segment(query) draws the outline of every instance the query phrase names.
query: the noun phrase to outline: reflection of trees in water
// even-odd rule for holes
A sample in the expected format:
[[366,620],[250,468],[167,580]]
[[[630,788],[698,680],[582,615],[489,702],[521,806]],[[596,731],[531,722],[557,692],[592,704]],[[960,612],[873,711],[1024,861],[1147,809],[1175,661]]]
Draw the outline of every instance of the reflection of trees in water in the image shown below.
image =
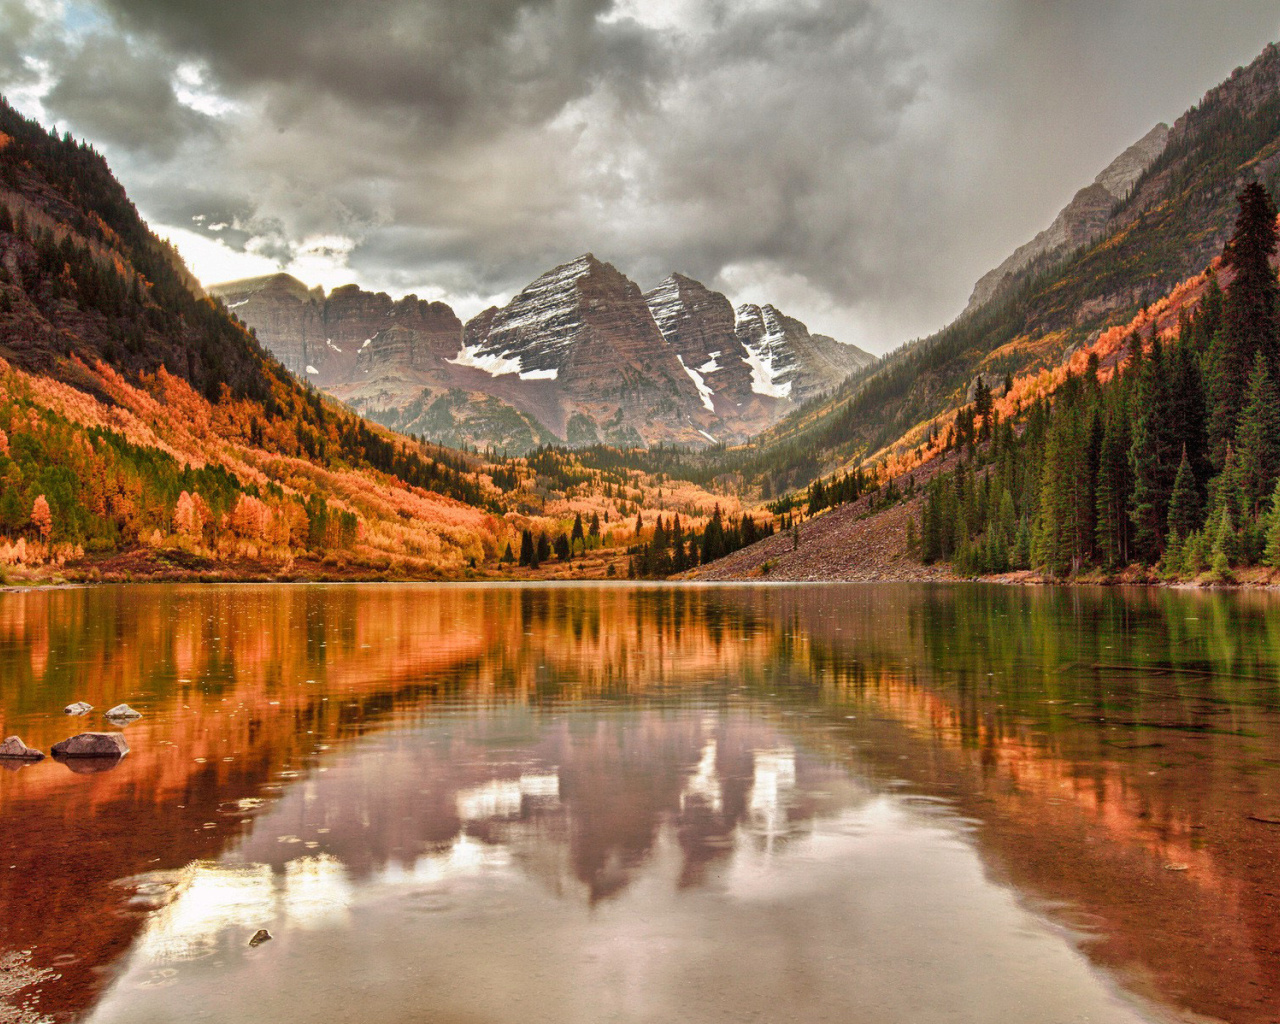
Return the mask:
[[[92,967],[113,962],[132,943],[143,918],[119,914],[126,896],[109,881],[219,856],[246,835],[245,856],[284,872],[300,850],[250,826],[253,813],[281,813],[301,796],[304,779],[325,745],[348,766],[328,773],[304,824],[328,833],[305,836],[357,878],[467,840],[505,849],[552,890],[604,900],[621,891],[669,836],[681,851],[678,885],[710,885],[736,841],[783,841],[827,809],[818,796],[836,774],[802,751],[818,751],[829,765],[848,759],[848,734],[876,715],[916,745],[894,739],[858,769],[947,794],[955,777],[967,777],[985,849],[1022,869],[1017,879],[1031,889],[1074,877],[1070,899],[1111,906],[1098,880],[1124,890],[1124,876],[1104,867],[1098,849],[1141,876],[1165,898],[1169,935],[1190,924],[1199,891],[1238,960],[1272,944],[1275,872],[1242,835],[1187,831],[1224,807],[1238,823],[1261,807],[1245,806],[1276,731],[1265,714],[1277,704],[1280,605],[1268,596],[1094,590],[891,587],[828,588],[109,588],[0,596],[0,728],[45,748],[73,730],[51,710],[82,698],[102,709],[126,698],[148,712],[128,733],[133,751],[115,772],[83,779],[50,762],[0,777],[0,867],[0,903],[7,917],[2,950],[34,948],[38,967],[70,954],[48,1008],[83,1009],[102,982]],[[762,802],[762,751],[796,745],[795,785],[771,811]],[[1211,770],[1168,785],[1177,735],[1194,736]],[[585,733],[552,716],[583,701],[601,713]],[[442,733],[438,713],[464,705],[483,714]],[[1061,801],[1105,842],[1085,850]],[[1196,865],[1186,876],[1162,871],[1157,852]],[[237,811],[240,800],[273,800],[266,811]],[[843,711],[864,704],[858,726],[844,724]],[[679,713],[693,702],[708,709],[707,718]],[[1053,860],[1064,848],[1080,852],[1068,865]],[[1119,738],[1096,720],[1124,721]]]

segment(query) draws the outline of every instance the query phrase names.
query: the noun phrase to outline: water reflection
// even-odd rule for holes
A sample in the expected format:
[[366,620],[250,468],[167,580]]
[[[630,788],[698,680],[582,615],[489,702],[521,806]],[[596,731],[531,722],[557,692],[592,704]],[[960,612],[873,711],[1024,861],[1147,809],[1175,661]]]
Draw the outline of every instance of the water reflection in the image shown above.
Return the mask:
[[[70,732],[61,707],[81,698],[101,709],[126,700],[147,716],[127,729],[132,752],[112,773],[78,777],[52,761],[0,778],[0,956],[23,966],[3,975],[33,982],[0,997],[50,1020],[179,1021],[195,999],[210,1020],[338,1019],[353,1008],[393,1020],[420,1020],[424,998],[440,1020],[767,1019],[778,1004],[798,1020],[1137,1018],[1154,1012],[1134,996],[1206,1016],[1262,1022],[1280,1013],[1280,925],[1276,922],[1280,607],[1263,596],[883,587],[733,589],[268,587],[100,589],[0,597],[0,731],[46,749]],[[1129,994],[1123,998],[1089,964],[1109,967]],[[261,926],[276,938],[253,950],[246,941]]]

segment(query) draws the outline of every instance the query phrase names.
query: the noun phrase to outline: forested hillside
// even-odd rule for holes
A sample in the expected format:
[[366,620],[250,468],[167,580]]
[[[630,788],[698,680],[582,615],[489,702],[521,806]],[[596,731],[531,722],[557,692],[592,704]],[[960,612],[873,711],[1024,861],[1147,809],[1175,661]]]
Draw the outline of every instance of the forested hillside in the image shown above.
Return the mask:
[[1088,347],[1110,328],[1124,324],[1206,266],[1221,250],[1232,230],[1236,196],[1244,185],[1257,181],[1273,192],[1280,184],[1280,50],[1273,44],[1249,67],[1240,70],[1175,123],[1164,150],[1111,215],[1109,233],[1075,252],[1032,264],[990,301],[933,336],[905,345],[872,368],[850,379],[832,398],[799,411],[748,447],[728,454],[720,466],[758,481],[767,496],[801,486],[836,466],[889,457],[917,446],[937,425],[936,420],[968,402],[975,377],[983,376],[989,383],[1059,365],[1071,353]]
[[1014,422],[1002,422],[991,398],[984,394],[960,418],[949,444],[963,453],[954,471],[933,477],[923,503],[919,550],[924,562],[950,560],[964,573],[998,573],[1013,568],[1039,568],[1058,576],[1137,565],[1159,567],[1167,577],[1229,579],[1233,568],[1262,562],[1280,568],[1280,396],[1276,384],[1280,361],[1280,289],[1272,263],[1277,251],[1276,207],[1267,190],[1255,182],[1242,191],[1236,230],[1223,255],[1220,269],[1231,279],[1224,292],[1212,276],[1194,311],[1184,306],[1174,329],[1130,336],[1115,369],[1103,375],[1095,352],[1081,375],[1068,375],[1052,396],[1035,399]]
[[702,529],[717,512],[737,514],[737,499],[634,467],[608,448],[578,455],[548,451],[514,460],[441,448],[374,426],[295,379],[218,302],[205,296],[170,246],[151,234],[99,153],[67,136],[53,136],[0,101],[0,568],[15,578],[58,571],[73,577],[143,575],[270,576],[363,576],[393,573],[432,577],[507,571],[503,557],[527,532],[553,549],[585,516],[602,524],[596,535],[577,537],[563,563],[593,551],[590,573],[625,570],[626,549],[634,543],[635,517],[648,507],[681,514],[691,528]]

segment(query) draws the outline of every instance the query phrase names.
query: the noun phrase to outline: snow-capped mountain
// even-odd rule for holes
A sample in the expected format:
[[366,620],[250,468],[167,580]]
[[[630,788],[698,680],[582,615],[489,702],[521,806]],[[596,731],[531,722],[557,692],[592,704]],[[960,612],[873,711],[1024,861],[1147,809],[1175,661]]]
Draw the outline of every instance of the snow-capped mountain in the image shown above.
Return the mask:
[[211,287],[289,369],[377,420],[449,444],[493,445],[513,452],[547,442],[633,444],[737,442],[768,427],[806,398],[829,389],[873,360],[866,352],[808,332],[805,325],[770,306],[733,306],[726,297],[681,274],[673,274],[647,294],[614,267],[588,253],[539,277],[502,308],[489,308],[463,326],[447,305],[408,298],[397,301],[347,285],[327,296],[285,275]]

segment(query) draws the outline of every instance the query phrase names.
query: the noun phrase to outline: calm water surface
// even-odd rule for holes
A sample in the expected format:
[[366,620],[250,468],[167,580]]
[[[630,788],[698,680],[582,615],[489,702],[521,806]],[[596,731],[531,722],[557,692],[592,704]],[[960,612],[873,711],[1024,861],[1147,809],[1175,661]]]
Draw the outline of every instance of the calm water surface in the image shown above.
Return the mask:
[[[379,586],[106,588],[0,595],[0,731],[43,749],[82,729],[112,729],[100,711],[125,700],[146,716],[124,728],[132,753],[97,773],[50,761],[0,772],[0,1022],[443,1022],[990,1022],[1278,1021],[1280,1009],[1280,600],[1258,595],[876,585],[747,588]],[[61,713],[75,699],[96,706],[85,720]]]

